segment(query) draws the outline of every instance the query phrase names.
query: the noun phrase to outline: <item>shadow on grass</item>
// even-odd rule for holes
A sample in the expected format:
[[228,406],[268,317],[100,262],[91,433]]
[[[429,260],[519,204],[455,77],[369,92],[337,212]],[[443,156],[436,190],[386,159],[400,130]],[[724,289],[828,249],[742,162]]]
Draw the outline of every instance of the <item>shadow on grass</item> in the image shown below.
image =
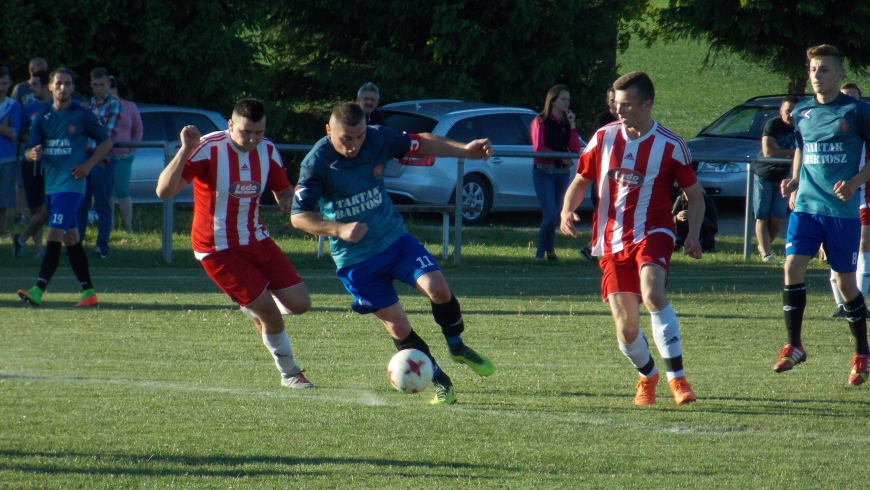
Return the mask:
[[[345,470],[337,468],[333,471],[299,468],[303,466],[318,467],[322,465],[364,467],[368,470],[372,468],[384,468],[381,476],[434,477],[446,477],[445,473],[397,473],[393,468],[448,469],[498,471],[512,472],[518,470],[504,466],[449,462],[406,461],[393,459],[324,457],[320,458],[301,458],[270,456],[201,456],[105,453],[19,451],[1,450],[0,455],[0,470],[10,470],[18,473],[47,474],[121,475],[138,476],[228,477],[237,478],[277,475],[338,476]],[[505,478],[482,475],[475,475],[475,479],[501,480]],[[82,465],[81,461],[87,461],[87,467],[71,467],[75,464]],[[11,462],[12,458],[25,460],[18,463]],[[262,468],[257,465],[269,465],[273,468]],[[38,462],[28,463],[31,458]]]

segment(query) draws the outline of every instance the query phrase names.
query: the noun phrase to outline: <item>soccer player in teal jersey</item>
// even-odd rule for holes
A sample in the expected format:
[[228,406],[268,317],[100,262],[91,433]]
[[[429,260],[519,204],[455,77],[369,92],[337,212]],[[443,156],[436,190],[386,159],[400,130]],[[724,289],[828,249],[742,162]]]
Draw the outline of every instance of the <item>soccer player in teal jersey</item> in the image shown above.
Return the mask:
[[783,293],[783,309],[789,338],[773,368],[776,373],[788,371],[808,358],[800,337],[806,301],[805,273],[809,262],[821,245],[836,276],[837,287],[845,301],[846,318],[856,343],[848,385],[860,385],[867,380],[870,351],[868,347],[865,300],[856,283],[856,272],[861,226],[859,215],[859,189],[870,177],[870,166],[862,166],[863,146],[870,141],[870,106],[840,93],[839,86],[845,75],[839,51],[832,45],[821,45],[808,48],[809,77],[816,96],[798,104],[793,111],[798,146],[794,156],[792,177],[784,179],[781,185],[783,196],[791,196],[794,211],[789,220],[786,244],[785,285]]
[[477,375],[490,376],[495,369],[491,361],[465,345],[461,337],[464,327],[459,303],[451,291],[433,256],[405,229],[403,219],[385,192],[382,173],[389,160],[415,154],[486,159],[493,153],[491,143],[486,138],[465,144],[427,133],[408,135],[383,126],[367,126],[363,110],[358,104],[346,103],[335,108],[326,127],[327,137],[320,140],[303,160],[291,213],[292,226],[307,232],[330,237],[331,254],[337,266],[337,275],[354,298],[351,308],[359,314],[373,313],[383,324],[393,339],[397,349],[417,349],[427,354],[433,361],[435,394],[433,405],[447,405],[456,401],[456,395],[450,379],[435,362],[426,343],[414,332],[398,298],[392,282],[397,279],[420,290],[430,301],[435,322],[442,328],[453,361],[467,364]]
[[[32,118],[24,157],[33,163],[41,159],[45,175],[46,207],[48,211],[48,230],[46,236],[46,248],[36,283],[31,289],[17,291],[20,298],[34,306],[39,306],[47,286],[58,266],[61,254],[61,243],[67,246],[70,264],[83,290],[80,300],[76,306],[96,306],[98,302],[90,277],[88,262],[76,224],[76,213],[85,193],[85,179],[92,167],[111,151],[114,144],[95,116],[87,109],[72,101],[71,97],[75,86],[72,72],[62,67],[50,74],[49,85],[53,99],[53,105]],[[86,158],[85,149],[89,138],[99,143],[91,158]]]

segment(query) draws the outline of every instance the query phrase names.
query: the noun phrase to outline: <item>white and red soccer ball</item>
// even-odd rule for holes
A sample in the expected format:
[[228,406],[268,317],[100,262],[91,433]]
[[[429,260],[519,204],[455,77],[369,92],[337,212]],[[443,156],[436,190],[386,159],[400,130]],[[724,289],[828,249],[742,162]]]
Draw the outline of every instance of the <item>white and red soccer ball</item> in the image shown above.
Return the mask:
[[422,391],[432,382],[433,368],[432,362],[426,354],[421,351],[414,349],[405,349],[395,354],[392,358],[388,366],[388,377],[391,384],[394,388],[403,393],[410,394]]

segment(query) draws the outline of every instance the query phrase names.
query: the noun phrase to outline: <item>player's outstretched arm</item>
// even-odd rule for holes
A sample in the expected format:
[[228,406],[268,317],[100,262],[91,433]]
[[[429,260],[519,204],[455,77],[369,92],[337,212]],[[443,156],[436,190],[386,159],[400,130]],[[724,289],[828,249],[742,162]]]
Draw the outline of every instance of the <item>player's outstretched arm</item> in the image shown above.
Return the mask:
[[702,248],[698,238],[703,222],[706,209],[703,191],[700,183],[697,182],[691,186],[684,188],[688,202],[687,210],[688,220],[688,229],[687,236],[684,242],[684,251],[686,255],[696,259],[700,259],[702,255]]
[[156,189],[156,195],[162,199],[168,199],[178,194],[187,184],[182,175],[185,163],[192,152],[200,142],[201,134],[195,126],[190,125],[183,128],[180,134],[181,147],[172,160],[164,169],[159,176]]
[[422,133],[418,135],[420,138],[420,154],[436,156],[451,157],[486,160],[492,155],[492,143],[487,139],[479,139],[466,144],[452,140],[438,135],[434,135],[430,133]]
[[364,223],[360,222],[343,223],[325,220],[319,215],[312,211],[307,211],[291,215],[291,223],[294,228],[313,234],[334,237],[352,243],[358,242],[365,234],[368,230],[368,226]]
[[577,174],[567,190],[564,199],[562,208],[560,214],[560,231],[564,234],[576,238],[577,232],[574,222],[574,212],[583,200],[587,186],[591,181]]

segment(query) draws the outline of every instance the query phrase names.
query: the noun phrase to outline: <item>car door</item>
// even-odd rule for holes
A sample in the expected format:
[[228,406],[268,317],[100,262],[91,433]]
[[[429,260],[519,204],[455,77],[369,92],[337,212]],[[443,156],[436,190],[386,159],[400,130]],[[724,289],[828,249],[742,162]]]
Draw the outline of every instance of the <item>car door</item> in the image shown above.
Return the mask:
[[[140,148],[136,150],[131,172],[130,187],[131,197],[135,203],[152,202],[160,201],[156,194],[156,183],[160,173],[164,167],[165,153],[163,147],[157,148]],[[141,111],[141,116],[143,127],[143,140],[148,142],[173,140],[178,138],[169,138],[163,118],[162,113]]]
[[[494,186],[497,191],[494,197],[494,206],[500,206],[524,208],[533,208],[537,206],[538,202],[532,181],[532,159],[527,157],[517,157],[495,156],[488,160],[488,166],[494,178]],[[480,134],[484,137],[489,138],[496,153],[500,151],[532,151],[531,143],[528,126],[518,113],[500,113],[480,116]],[[529,120],[534,117],[533,113],[529,115]]]

